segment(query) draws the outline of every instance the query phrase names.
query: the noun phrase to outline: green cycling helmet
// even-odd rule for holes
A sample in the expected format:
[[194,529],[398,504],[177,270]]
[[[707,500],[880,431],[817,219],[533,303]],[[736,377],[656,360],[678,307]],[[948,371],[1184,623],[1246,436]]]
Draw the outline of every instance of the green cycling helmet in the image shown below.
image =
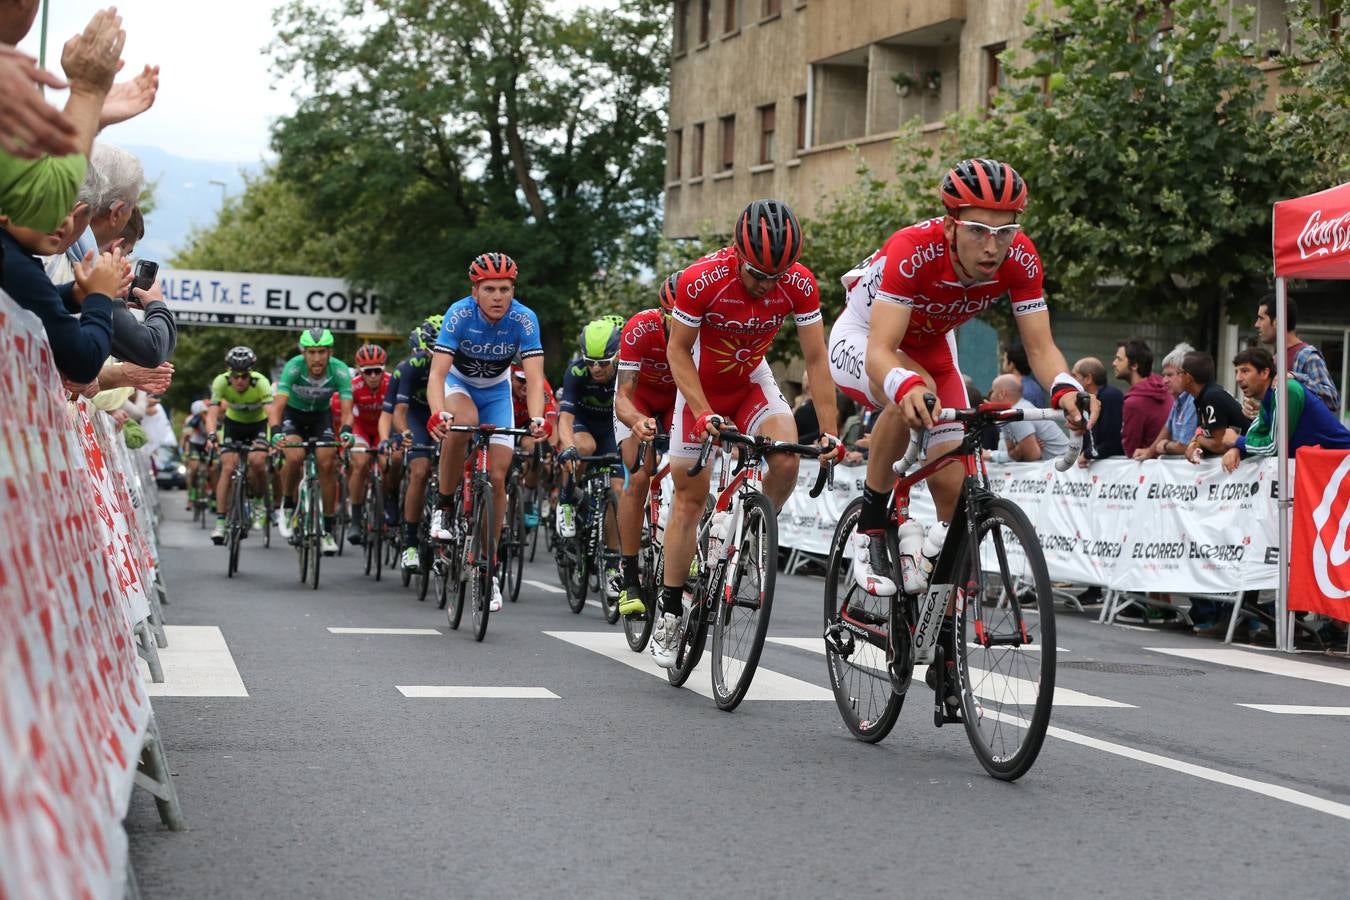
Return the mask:
[[301,350],[315,347],[330,348],[334,345],[334,336],[330,330],[316,327],[305,330],[301,335],[299,341],[299,346]]
[[581,356],[588,360],[609,360],[614,358],[618,353],[623,321],[621,317],[613,316],[606,316],[591,321],[583,327],[578,336],[578,345]]

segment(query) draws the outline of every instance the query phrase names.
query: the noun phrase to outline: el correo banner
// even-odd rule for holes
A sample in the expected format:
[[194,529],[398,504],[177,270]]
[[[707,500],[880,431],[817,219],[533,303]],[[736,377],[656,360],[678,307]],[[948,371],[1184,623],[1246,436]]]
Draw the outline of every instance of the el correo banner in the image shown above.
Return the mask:
[[164,299],[180,325],[197,325],[288,330],[296,331],[312,327],[324,327],[333,331],[369,335],[392,335],[393,331],[380,321],[378,295],[353,290],[341,279],[268,274],[168,269],[161,269],[159,276]]

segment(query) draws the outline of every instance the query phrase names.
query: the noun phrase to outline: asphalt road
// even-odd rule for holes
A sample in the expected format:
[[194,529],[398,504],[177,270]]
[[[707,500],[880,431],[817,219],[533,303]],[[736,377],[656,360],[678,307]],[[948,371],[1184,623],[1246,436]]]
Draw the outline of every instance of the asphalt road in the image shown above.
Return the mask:
[[[1087,695],[1083,705],[1056,706],[1052,732],[1033,771],[1015,785],[985,775],[959,726],[934,729],[927,704],[910,702],[890,738],[872,747],[851,739],[837,715],[820,652],[774,642],[766,648],[757,680],[787,699],[746,701],[735,713],[721,713],[709,698],[625,664],[622,634],[591,607],[572,615],[542,547],[518,602],[492,617],[484,644],[447,628],[443,614],[394,582],[367,579],[355,554],[324,561],[321,591],[301,587],[293,550],[246,541],[239,578],[226,580],[224,552],[187,523],[172,492],[161,536],[178,657],[153,702],[190,831],[172,834],[160,825],[149,795],[136,791],[127,820],[133,860],[144,898],[333,897],[785,897],[977,895],[1016,897],[1194,897],[1345,896],[1350,879],[1350,665],[1304,654],[1288,675],[1287,658],[1246,646],[1216,660],[1182,655],[1226,650],[1222,644],[1174,631],[1101,626],[1080,614],[1060,614],[1058,687]],[[819,639],[820,579],[780,576],[770,636]],[[222,639],[247,696],[175,696],[186,691],[228,693],[229,672],[190,670],[207,655],[183,652],[189,636]],[[407,698],[399,685],[543,689],[557,697]],[[1322,706],[1322,714],[1281,714],[1238,704]],[[429,634],[347,634],[328,631],[341,628],[435,629]]]

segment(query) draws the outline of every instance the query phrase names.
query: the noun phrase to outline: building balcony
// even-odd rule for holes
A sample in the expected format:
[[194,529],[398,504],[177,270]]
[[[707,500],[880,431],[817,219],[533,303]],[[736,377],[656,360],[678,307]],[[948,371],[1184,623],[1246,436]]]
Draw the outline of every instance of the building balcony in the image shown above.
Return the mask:
[[812,63],[823,62],[874,43],[898,42],[919,45],[940,42],[954,32],[959,36],[960,25],[966,18],[966,0],[907,0],[903,2],[877,2],[873,0],[828,0],[809,4],[806,9],[806,60]]

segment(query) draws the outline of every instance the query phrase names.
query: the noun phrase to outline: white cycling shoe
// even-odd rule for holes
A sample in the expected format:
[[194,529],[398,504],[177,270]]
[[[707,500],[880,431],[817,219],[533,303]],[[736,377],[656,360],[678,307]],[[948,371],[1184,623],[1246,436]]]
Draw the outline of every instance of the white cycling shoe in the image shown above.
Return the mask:
[[501,610],[503,604],[503,600],[497,576],[493,576],[491,584],[491,596],[488,608],[490,612],[497,612]]
[[659,667],[667,669],[675,667],[682,636],[682,618],[666,612],[656,624],[651,641],[651,652],[654,660]]
[[863,532],[855,532],[851,539],[853,552],[852,576],[855,583],[864,591],[875,596],[893,596],[897,589],[896,583],[889,573],[890,561],[883,534],[870,535]]

